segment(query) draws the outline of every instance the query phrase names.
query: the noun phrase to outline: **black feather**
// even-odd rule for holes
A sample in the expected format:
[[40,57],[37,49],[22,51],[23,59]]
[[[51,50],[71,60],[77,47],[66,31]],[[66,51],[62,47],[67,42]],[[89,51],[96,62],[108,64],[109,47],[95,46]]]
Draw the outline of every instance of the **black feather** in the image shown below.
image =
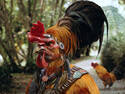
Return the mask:
[[59,20],[58,24],[61,26],[65,25],[69,27],[71,31],[72,32],[73,32],[77,35],[78,41],[79,42],[78,45],[79,48],[82,48],[98,40],[98,39],[100,40],[99,51],[100,52],[103,39],[104,28],[103,25],[104,27],[104,22],[106,22],[107,30],[107,38],[108,36],[108,22],[106,17],[101,7],[94,3],[89,1],[78,1],[76,2],[75,2],[69,6],[65,12],[65,16],[60,20]]

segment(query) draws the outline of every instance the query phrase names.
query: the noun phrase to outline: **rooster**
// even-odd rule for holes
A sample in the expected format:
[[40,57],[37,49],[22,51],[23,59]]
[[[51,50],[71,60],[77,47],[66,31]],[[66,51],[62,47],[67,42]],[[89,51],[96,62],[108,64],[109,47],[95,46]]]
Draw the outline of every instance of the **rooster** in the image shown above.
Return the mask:
[[[34,93],[33,94],[39,94],[38,90],[43,92],[40,94],[50,94],[49,91],[54,92],[53,90],[60,91],[60,90],[56,90],[62,83],[63,83],[72,77],[75,78],[80,78],[76,80],[70,85],[70,86],[66,84],[65,87],[68,87],[64,90],[63,91],[62,89],[63,93],[58,92],[57,94],[100,94],[97,86],[92,77],[85,71],[81,69],[72,74],[71,76],[74,66],[70,64],[68,58],[72,57],[76,52],[77,50],[81,49],[86,46],[91,44],[99,39],[100,41],[99,51],[100,51],[102,42],[103,40],[104,26],[104,22],[106,22],[107,28],[108,31],[108,23],[105,15],[101,7],[94,3],[89,1],[77,1],[72,4],[66,9],[64,17],[59,20],[56,25],[53,26],[44,32],[44,28],[42,23],[38,21],[37,24],[33,24],[33,27],[32,27],[30,32],[28,32],[28,38],[30,42],[39,44],[38,45],[38,50],[35,52],[39,54],[38,55],[36,62],[37,67],[38,65],[38,70],[35,75],[34,80],[31,80],[26,89],[26,94],[32,94],[33,91]],[[52,78],[52,81],[49,81],[49,78]],[[39,82],[39,79],[43,81]],[[56,93],[51,93],[54,94]]]
[[93,63],[92,61],[91,65],[95,70],[99,78],[103,81],[104,87],[108,87],[106,86],[111,87],[116,80],[116,78],[114,74],[113,73],[109,73],[106,68],[105,68],[101,65],[97,63]]
[[105,15],[103,11],[100,6],[99,6],[92,2],[88,1],[77,1],[68,7],[63,18],[60,19],[57,23],[57,24],[49,28],[46,32],[46,33],[51,35],[58,39],[60,41],[65,45],[64,51],[67,56],[71,56],[78,50],[82,48],[91,44],[99,39],[100,41],[99,51],[100,51],[103,38],[104,28],[104,22],[106,22],[107,28],[107,33],[108,31],[108,23]]

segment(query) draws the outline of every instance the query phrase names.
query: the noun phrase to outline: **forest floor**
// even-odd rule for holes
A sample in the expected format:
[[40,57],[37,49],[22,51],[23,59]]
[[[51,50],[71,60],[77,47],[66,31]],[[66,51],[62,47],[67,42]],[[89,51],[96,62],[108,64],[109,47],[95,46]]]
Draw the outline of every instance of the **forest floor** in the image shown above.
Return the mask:
[[[104,88],[104,87],[101,80],[100,80],[91,66],[91,62],[100,62],[100,60],[94,57],[82,57],[82,58],[74,60],[75,61],[72,61],[73,64],[82,68],[88,71],[92,76],[97,84],[100,90],[101,94],[125,94],[125,80],[117,81],[116,81],[110,89]],[[20,74],[12,74],[13,76],[13,83],[11,91],[8,93],[0,93],[1,94],[25,94],[25,88],[32,77],[32,75],[30,74],[18,73]]]

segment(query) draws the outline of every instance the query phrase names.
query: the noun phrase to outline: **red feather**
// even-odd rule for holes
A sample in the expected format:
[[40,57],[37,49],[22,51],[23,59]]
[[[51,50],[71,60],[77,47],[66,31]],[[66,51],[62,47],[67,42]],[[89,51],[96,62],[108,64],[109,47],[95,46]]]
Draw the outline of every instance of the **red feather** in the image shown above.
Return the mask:
[[33,23],[33,27],[31,29],[29,33],[28,31],[28,40],[31,42],[40,42],[41,41],[41,37],[42,39],[43,37],[44,32],[45,34],[44,27],[43,23],[39,22],[41,21],[37,21],[37,24]]
[[94,69],[97,65],[98,67],[98,63],[96,63],[98,62],[94,63],[92,61],[91,65]]

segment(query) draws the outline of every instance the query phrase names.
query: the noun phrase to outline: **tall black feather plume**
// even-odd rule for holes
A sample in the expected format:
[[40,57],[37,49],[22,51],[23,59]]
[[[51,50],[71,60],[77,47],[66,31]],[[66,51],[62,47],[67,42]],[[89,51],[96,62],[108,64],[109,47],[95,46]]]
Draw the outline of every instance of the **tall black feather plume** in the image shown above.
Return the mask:
[[79,1],[75,2],[71,5],[69,6],[65,12],[65,16],[61,19],[59,20],[58,24],[61,26],[65,25],[69,27],[72,33],[73,31],[76,34],[79,41],[78,46],[79,48],[83,48],[85,46],[89,45],[94,42],[98,40],[98,39],[100,40],[100,44],[98,52],[100,52],[101,47],[103,39],[104,27],[104,22],[106,22],[107,30],[107,38],[108,36],[108,22],[106,17],[101,7],[94,3],[89,1]]

